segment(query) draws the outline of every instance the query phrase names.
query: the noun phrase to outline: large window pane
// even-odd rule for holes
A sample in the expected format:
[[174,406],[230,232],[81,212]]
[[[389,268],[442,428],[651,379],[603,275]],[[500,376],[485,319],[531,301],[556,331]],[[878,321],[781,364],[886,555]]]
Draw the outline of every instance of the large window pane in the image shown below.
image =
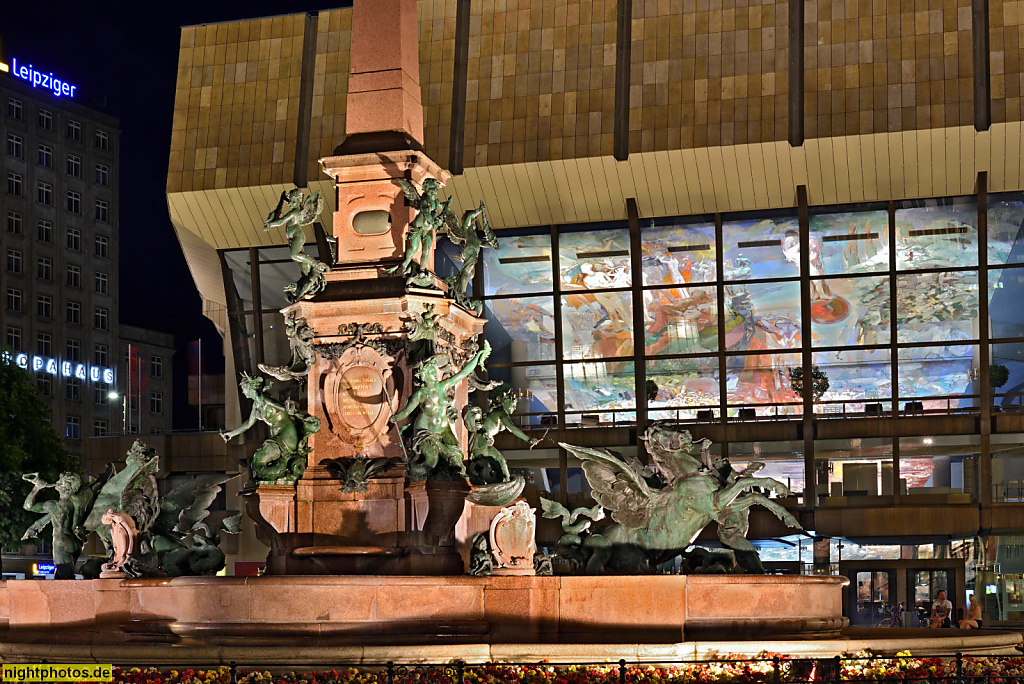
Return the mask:
[[[441,236],[438,240],[434,261],[434,272],[443,279],[455,276],[461,268],[463,263],[461,251],[461,248],[450,241],[447,236]],[[470,286],[468,294],[473,294]],[[492,251],[485,248],[484,251]]]
[[627,287],[631,286],[631,268],[629,248],[629,234],[627,229],[617,229],[559,233],[559,270],[563,291],[578,289],[588,290]]
[[801,396],[792,390],[789,370],[800,365],[800,354],[753,354],[741,356],[731,356],[726,360],[727,372],[727,399],[730,406],[741,406],[765,404],[781,404],[777,407],[768,409],[758,409],[757,415],[790,414],[801,411]]
[[[263,309],[279,309],[291,304],[284,291],[285,286],[293,283],[299,279],[301,274],[298,263],[290,259],[289,247],[265,247],[258,250],[260,270],[260,291]],[[305,252],[313,258],[317,258],[318,252],[316,244],[308,241],[304,247]]]
[[263,327],[264,363],[270,366],[289,366],[291,362],[291,353],[290,346],[285,329],[284,316],[278,312],[266,313],[262,315]]
[[[786,484],[795,495],[803,492],[805,481],[805,468],[803,460],[803,450],[799,444],[791,442],[734,442],[729,444],[729,459],[736,470],[741,470],[752,462],[761,462],[766,467],[757,473],[757,477],[769,477]],[[809,545],[805,544],[803,559],[810,560]]]
[[978,338],[977,326],[979,297],[977,272],[940,272],[919,274],[902,274],[898,276],[896,325],[899,342],[962,341]]
[[999,387],[992,386],[992,391],[996,396],[994,400],[994,405],[1008,410],[1024,410],[1024,362],[1024,342],[1009,342],[990,345],[991,353],[991,364],[1004,366],[1007,371],[1006,381]]
[[485,336],[492,348],[490,363],[506,363],[554,360],[555,330],[553,312],[553,300],[550,296],[522,297],[486,300],[484,314],[486,318]]
[[[575,418],[567,417],[567,422],[581,422],[580,412],[591,412],[603,414],[600,420],[604,422],[631,420],[635,418],[635,383],[634,366],[632,361],[614,361],[577,363],[566,364],[564,368],[564,389],[567,413],[576,414]],[[595,419],[592,417],[582,422]]]
[[890,438],[860,438],[853,440],[847,439],[819,440],[815,441],[815,458],[814,467],[817,493],[823,506],[829,506],[829,498],[845,496],[857,497],[887,495],[892,495],[892,442]]
[[993,265],[1016,264],[1024,263],[1024,243],[1020,242],[1021,229],[1024,224],[1024,194],[1009,194],[990,195],[987,217],[988,235],[988,264]]
[[888,212],[884,209],[866,211],[827,213],[818,213],[810,216],[810,266],[812,275],[834,275],[888,271]]
[[[490,380],[499,380],[511,386],[518,391],[520,397],[515,409],[516,414],[557,414],[557,391],[556,370],[554,365],[536,365],[538,366],[488,367],[488,376]],[[544,422],[540,416],[517,422],[521,424],[540,424]]]
[[730,283],[725,288],[726,304],[725,323],[725,347],[730,351],[740,351],[770,349],[788,349],[799,348],[801,344],[800,313],[800,282],[780,282],[776,283]]
[[[816,352],[812,354],[812,363],[825,373],[829,382],[829,388],[822,396],[819,403],[824,404],[816,409],[819,413],[859,413],[865,411],[865,404],[877,404],[882,400],[891,399],[892,391],[890,354],[889,349],[852,349],[832,352]],[[887,410],[883,404],[877,411]],[[877,409],[873,406],[866,410],[873,411]]]
[[552,272],[550,235],[503,236],[498,238],[499,250],[487,249],[483,250],[484,270],[484,295],[489,296],[499,294],[513,294],[552,291]]
[[978,262],[977,209],[975,200],[968,198],[944,198],[901,202],[897,207],[896,216],[897,269],[902,270],[976,266]]
[[696,419],[698,409],[714,409],[716,414],[720,403],[718,357],[700,357],[699,358],[663,359],[648,361],[646,377],[649,391],[656,392],[654,400],[648,399],[649,419],[654,420]]
[[742,280],[799,276],[799,224],[796,216],[780,215],[774,216],[730,220],[723,224],[724,280]]
[[714,281],[716,268],[715,231],[713,222],[709,221],[686,224],[655,225],[652,220],[650,227],[643,230],[642,236],[643,264],[643,285],[680,284]]
[[248,311],[253,309],[252,277],[250,267],[249,250],[231,250],[223,252],[225,262],[230,271],[233,284],[242,304],[242,310]]
[[990,269],[989,274],[988,293],[990,305],[989,312],[992,338],[1024,337],[1024,268],[1008,268],[1006,269]]
[[563,354],[566,359],[604,358],[618,356],[627,356],[633,354],[632,305],[630,292],[599,292],[562,295]]
[[888,276],[866,276],[854,278],[832,278],[811,281],[811,292],[824,295],[811,303],[812,334],[815,346],[823,347],[886,344],[890,339],[890,297]]
[[951,343],[947,345],[899,349],[899,398],[914,398],[921,401],[925,410],[952,410],[971,407],[977,402],[969,398],[961,398],[957,395],[972,394],[972,384],[976,382],[978,345]]
[[644,291],[646,353],[650,355],[665,354],[685,354],[718,351],[717,313],[717,293],[715,287],[680,287]]
[[912,496],[926,494],[970,494],[976,478],[977,458],[973,448],[964,437],[902,437],[900,441],[900,473],[902,493]]

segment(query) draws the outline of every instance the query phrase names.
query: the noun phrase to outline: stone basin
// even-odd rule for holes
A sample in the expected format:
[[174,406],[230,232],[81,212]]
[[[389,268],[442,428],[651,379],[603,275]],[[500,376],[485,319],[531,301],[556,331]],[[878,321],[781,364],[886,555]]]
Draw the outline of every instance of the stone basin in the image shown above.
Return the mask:
[[658,576],[505,576],[501,577],[327,576],[230,577],[75,581],[20,580],[0,582],[0,641],[30,643],[199,643],[218,646],[267,645],[413,644],[620,643],[627,641],[667,644],[710,639],[810,639],[836,637],[847,622],[841,612],[841,590],[847,578],[826,576]]

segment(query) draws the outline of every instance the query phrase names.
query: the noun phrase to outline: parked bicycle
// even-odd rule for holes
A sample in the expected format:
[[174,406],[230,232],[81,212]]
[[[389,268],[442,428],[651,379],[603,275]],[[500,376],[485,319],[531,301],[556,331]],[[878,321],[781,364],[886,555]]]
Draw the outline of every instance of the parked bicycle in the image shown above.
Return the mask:
[[879,612],[883,617],[872,625],[872,627],[883,627],[887,628],[900,627],[905,627],[903,617],[905,611],[903,602],[899,602],[895,607],[888,605],[884,605],[880,607]]

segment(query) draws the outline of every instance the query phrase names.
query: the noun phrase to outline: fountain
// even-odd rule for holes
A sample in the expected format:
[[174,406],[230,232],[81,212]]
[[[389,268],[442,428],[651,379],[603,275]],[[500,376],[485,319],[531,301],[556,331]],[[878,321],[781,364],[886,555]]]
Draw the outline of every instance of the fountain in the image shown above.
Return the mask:
[[[729,653],[781,652],[821,657],[870,648],[883,652],[913,647],[913,641],[843,635],[841,590],[848,580],[831,576],[766,576],[746,535],[749,508],[763,505],[792,527],[800,527],[788,512],[758,490],[789,491],[775,480],[755,477],[756,464],[739,473],[681,431],[655,424],[645,434],[653,465],[624,461],[602,450],[562,445],[580,459],[600,506],[570,511],[552,501],[542,503],[542,516],[563,520],[558,552],[579,574],[552,576],[543,556],[534,557],[535,511],[519,498],[524,482],[510,473],[493,440],[502,428],[529,440],[509,419],[508,392],[496,391],[487,409],[468,408],[470,391],[498,389],[486,380],[483,307],[466,293],[480,250],[497,246],[482,204],[458,217],[438,195],[447,174],[423,153],[415,0],[355,0],[345,142],[320,165],[334,181],[336,196],[331,238],[337,250],[327,264],[304,253],[304,229],[324,208],[320,195],[286,192],[264,227],[283,227],[301,277],[286,288],[291,303],[282,310],[293,354],[288,366],[260,366],[261,376],[242,376],[241,389],[253,402],[252,414],[226,440],[263,421],[270,435],[254,456],[243,497],[260,539],[270,547],[264,577],[212,577],[215,534],[192,517],[161,532],[163,541],[194,539],[163,556],[141,530],[164,511],[153,503],[152,468],[136,458],[105,480],[118,496],[87,497],[97,483],[64,484],[88,498],[107,535],[110,559],[103,580],[0,582],[0,661],[60,660],[152,664],[349,662],[630,658],[675,660]],[[984,633],[927,640],[928,651],[1013,652],[1020,635]],[[463,270],[446,280],[434,273],[434,242],[441,229],[463,248]],[[471,571],[468,575],[454,535],[468,499],[492,514],[475,522]],[[700,556],[685,553],[703,527],[715,520],[726,552]],[[270,379],[305,387],[306,407],[273,398]],[[201,511],[222,482],[212,482],[172,510]],[[660,565],[682,553],[690,574],[652,574]],[[56,536],[69,530],[59,512],[50,514]],[[607,514],[615,523],[599,529],[593,524]]]

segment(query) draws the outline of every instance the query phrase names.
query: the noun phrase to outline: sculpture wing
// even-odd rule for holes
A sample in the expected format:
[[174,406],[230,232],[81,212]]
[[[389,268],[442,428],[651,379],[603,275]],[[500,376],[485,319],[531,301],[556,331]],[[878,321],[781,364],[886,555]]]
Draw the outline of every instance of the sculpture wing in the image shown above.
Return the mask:
[[464,228],[462,224],[451,211],[445,211],[442,216],[450,240],[455,244],[460,245],[464,244],[467,238],[467,234],[468,230]]
[[169,492],[163,499],[159,521],[159,530],[172,530],[181,534],[187,534],[196,523],[202,522],[209,515],[209,508],[222,488],[223,484],[237,475],[212,473],[201,475]]
[[300,225],[307,225],[316,220],[323,208],[323,198],[318,190],[305,200],[303,207],[303,211],[301,216]]
[[101,517],[109,510],[119,511],[123,510],[123,500],[125,492],[139,487],[141,482],[147,477],[156,473],[159,467],[159,458],[155,456],[148,459],[130,460],[125,468],[119,472],[113,473],[105,479],[96,494],[90,512],[83,525],[87,530],[96,531],[104,540],[109,539],[109,526],[103,523]]
[[487,213],[482,201],[481,202],[480,220],[482,228],[483,236],[482,243],[493,249],[498,249],[499,247],[496,235],[491,227],[487,218]]
[[409,181],[403,178],[396,179],[409,203],[414,203],[418,201],[420,197],[420,195],[415,186]]
[[564,448],[582,461],[582,468],[593,490],[594,497],[602,506],[611,511],[611,517],[617,522],[628,528],[641,528],[645,527],[651,515],[652,503],[652,491],[643,478],[620,459],[605,450],[558,443]]

